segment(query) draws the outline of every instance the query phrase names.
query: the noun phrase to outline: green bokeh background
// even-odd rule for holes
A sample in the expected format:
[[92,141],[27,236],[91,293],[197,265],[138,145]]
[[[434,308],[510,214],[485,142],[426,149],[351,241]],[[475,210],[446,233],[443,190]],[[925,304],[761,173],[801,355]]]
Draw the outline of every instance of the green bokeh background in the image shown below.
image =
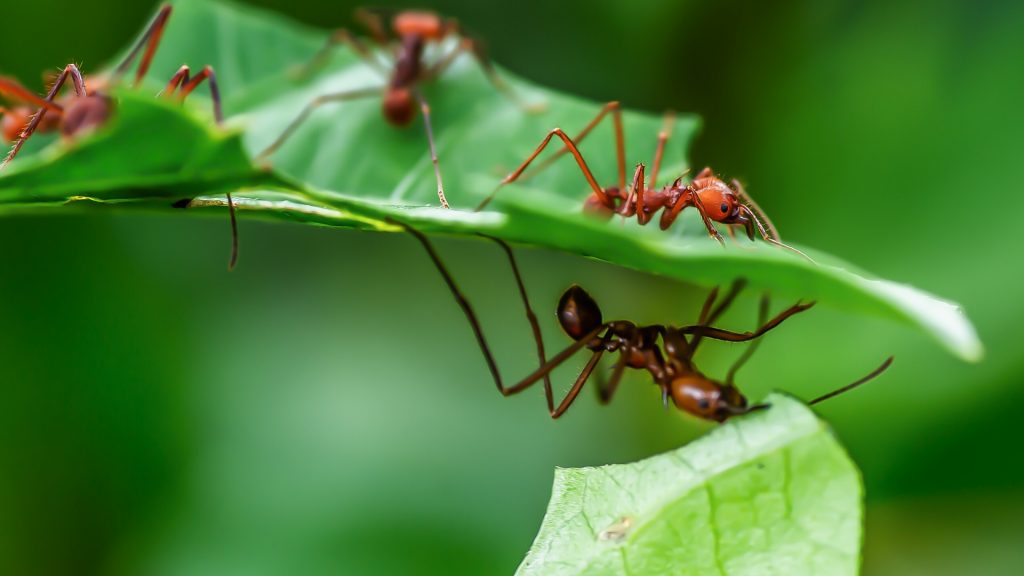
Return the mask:
[[[225,274],[226,228],[219,219],[99,214],[87,216],[6,219],[0,227],[0,574],[161,574],[510,573],[540,526],[554,467],[631,461],[677,446],[707,430],[707,425],[660,408],[657,391],[638,376],[627,380],[614,406],[601,407],[587,394],[562,421],[549,421],[539,390],[508,400],[496,393],[462,317],[419,248],[407,237],[243,221],[241,267]],[[823,308],[768,339],[741,379],[754,398],[776,387],[807,397],[851,380],[891,352],[898,360],[886,378],[820,408],[862,468],[868,494],[866,574],[1018,574],[1024,565],[1024,475],[1020,338],[1024,251],[1016,217],[1023,212],[1024,6],[1018,2],[653,2],[589,1],[491,3],[450,0],[431,4],[487,40],[494,59],[527,79],[599,100],[619,99],[634,109],[696,111],[706,122],[693,159],[743,179],[786,237],[834,253],[882,276],[910,283],[964,304],[989,351],[982,365],[963,365],[916,331]],[[133,37],[154,10],[147,1],[58,2],[5,5],[0,70],[38,86],[41,73],[73,61],[95,70]],[[563,342],[549,314],[561,290],[574,281],[589,287],[610,316],[649,322],[690,318],[702,290],[562,254],[522,249],[524,272],[553,344]],[[443,240],[438,244],[481,311],[508,374],[523,374],[531,364],[532,348],[505,262],[486,242]],[[353,3],[318,0],[264,0],[256,3],[323,27],[349,24]],[[710,372],[723,372],[733,351],[708,347]],[[748,299],[728,320],[738,326],[752,322],[754,303]]]

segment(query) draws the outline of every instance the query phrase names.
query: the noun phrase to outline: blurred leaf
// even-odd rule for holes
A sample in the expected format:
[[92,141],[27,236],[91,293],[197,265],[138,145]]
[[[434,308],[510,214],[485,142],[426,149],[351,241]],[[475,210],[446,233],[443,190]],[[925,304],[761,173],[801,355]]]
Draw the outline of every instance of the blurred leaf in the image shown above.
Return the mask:
[[858,573],[862,518],[862,491],[859,471],[822,421],[798,401],[779,394],[768,397],[772,408],[724,424],[686,447],[635,463],[600,467],[557,470],[551,502],[539,533],[518,574],[752,574],[819,575]]
[[[336,226],[401,230],[387,221],[400,221],[430,232],[473,236],[481,232],[519,243],[554,248],[698,284],[719,285],[744,276],[755,289],[770,290],[776,296],[813,299],[852,312],[890,317],[918,327],[964,360],[979,360],[983,351],[973,327],[958,307],[910,287],[868,277],[833,257],[807,249],[819,265],[768,245],[743,241],[724,250],[705,235],[695,214],[685,214],[674,231],[664,232],[630,223],[596,221],[580,212],[586,186],[576,166],[567,158],[520,186],[508,186],[489,212],[468,211],[557,124],[576,131],[598,112],[596,104],[533,86],[505,74],[511,85],[526,100],[547,106],[544,114],[527,114],[494,89],[469,56],[459,59],[438,83],[424,88],[432,107],[446,189],[455,211],[438,209],[432,168],[421,123],[405,130],[390,127],[382,119],[377,98],[327,106],[317,112],[272,159],[274,171],[253,167],[247,158],[268,145],[314,96],[384,84],[384,80],[349,51],[339,50],[321,73],[303,82],[294,78],[294,66],[307,61],[325,41],[326,34],[297,26],[276,16],[222,2],[182,0],[176,6],[151,72],[150,85],[160,87],[184,60],[196,69],[208,63],[218,71],[231,124],[245,133],[221,133],[194,116],[141,94],[121,92],[118,119],[99,135],[69,144],[61,143],[18,160],[0,180],[0,212],[59,206],[70,200],[84,198],[125,205],[168,207],[193,197],[190,207],[224,206],[223,192],[234,192],[241,210],[254,214]],[[630,160],[651,159],[661,119],[627,111],[624,116]],[[681,116],[667,150],[663,180],[673,179],[686,168],[685,153],[699,123],[693,116]],[[615,177],[611,128],[603,125],[582,146],[599,179],[608,181]],[[678,234],[684,226],[693,234]]]

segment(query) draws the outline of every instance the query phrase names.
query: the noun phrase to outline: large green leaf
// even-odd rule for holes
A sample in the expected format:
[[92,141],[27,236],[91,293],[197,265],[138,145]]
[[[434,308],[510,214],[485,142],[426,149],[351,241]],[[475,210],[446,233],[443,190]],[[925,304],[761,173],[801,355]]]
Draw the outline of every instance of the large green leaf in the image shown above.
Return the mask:
[[783,395],[771,395],[771,408],[731,421],[685,447],[635,463],[591,468],[557,470],[551,500],[537,538],[517,573],[523,575],[616,574],[845,575],[859,572],[862,517],[862,493],[860,473],[824,423],[799,402]]
[[[567,157],[523,184],[506,188],[487,213],[469,211],[556,125],[575,132],[598,112],[598,104],[533,86],[505,74],[512,87],[526,100],[547,107],[543,114],[528,114],[495,90],[469,56],[458,60],[442,79],[424,90],[432,106],[447,194],[455,210],[440,210],[421,120],[402,130],[383,122],[378,98],[324,106],[272,159],[272,171],[255,167],[247,160],[261,150],[318,94],[382,85],[383,79],[351,53],[341,49],[318,75],[297,81],[293,67],[308,60],[324,42],[327,33],[301,27],[276,16],[222,2],[180,0],[176,6],[148,82],[154,91],[183,63],[217,68],[233,133],[214,130],[199,93],[186,112],[141,93],[121,92],[117,121],[97,136],[22,157],[0,179],[0,212],[61,207],[70,199],[84,197],[124,206],[169,208],[179,200],[198,197],[190,207],[224,206],[223,192],[234,191],[243,213],[336,226],[397,230],[388,220],[408,223],[430,232],[464,235],[486,233],[519,243],[563,250],[703,285],[724,284],[740,276],[778,296],[813,299],[851,312],[889,317],[918,327],[962,359],[977,360],[982,356],[981,343],[959,307],[907,286],[876,279],[837,259],[807,248],[817,265],[765,244],[742,241],[723,249],[707,238],[695,214],[685,214],[676,230],[665,232],[628,223],[595,221],[580,212],[586,186],[575,164]],[[652,115],[625,112],[628,161],[650,160],[662,120]],[[600,181],[609,183],[616,177],[610,126],[602,126],[582,146]],[[685,114],[677,119],[661,180],[673,179],[686,168],[685,153],[699,123]],[[759,198],[770,209],[770,198]]]

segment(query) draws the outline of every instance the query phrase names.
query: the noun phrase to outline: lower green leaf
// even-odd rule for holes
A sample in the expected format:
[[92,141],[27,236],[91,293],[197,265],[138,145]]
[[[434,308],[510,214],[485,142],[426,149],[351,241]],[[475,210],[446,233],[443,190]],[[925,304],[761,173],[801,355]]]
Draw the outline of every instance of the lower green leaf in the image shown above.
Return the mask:
[[775,394],[767,399],[772,408],[731,420],[700,439],[680,449],[631,464],[557,470],[551,502],[537,538],[517,574],[614,574],[845,575],[859,572],[862,519],[862,487],[859,471],[824,423],[805,406],[791,397]]

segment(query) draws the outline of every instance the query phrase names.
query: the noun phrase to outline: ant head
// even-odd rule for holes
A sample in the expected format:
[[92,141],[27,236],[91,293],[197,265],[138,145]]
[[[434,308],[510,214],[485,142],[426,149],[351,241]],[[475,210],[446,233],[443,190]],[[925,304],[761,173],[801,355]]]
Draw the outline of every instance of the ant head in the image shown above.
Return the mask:
[[413,96],[410,90],[406,88],[392,88],[387,91],[383,100],[383,113],[390,123],[396,126],[407,126],[412,122],[415,117],[415,104]]
[[392,24],[394,32],[399,36],[419,36],[429,40],[441,40],[449,31],[449,26],[436,13],[425,11],[402,11],[395,15]]
[[2,119],[0,119],[0,134],[5,142],[12,142],[18,138],[27,124],[31,119],[33,113],[30,108],[21,107],[12,109],[0,107],[0,114],[2,114]]
[[65,108],[61,130],[62,135],[71,138],[92,131],[106,123],[112,113],[113,107],[113,101],[106,95],[99,93],[92,93],[85,97],[72,99]]
[[717,383],[697,373],[688,373],[673,379],[669,390],[674,403],[679,409],[704,419],[721,422],[734,415],[746,413],[748,411],[746,398],[734,386]]
[[718,222],[729,223],[735,222],[740,216],[742,205],[734,192],[723,182],[717,181],[712,185],[700,190],[700,199],[707,215],[711,219]]
[[573,285],[563,294],[559,302],[557,312],[560,325],[566,333],[576,341],[596,329],[603,323],[601,312],[597,304],[593,299],[584,289],[577,285]]

